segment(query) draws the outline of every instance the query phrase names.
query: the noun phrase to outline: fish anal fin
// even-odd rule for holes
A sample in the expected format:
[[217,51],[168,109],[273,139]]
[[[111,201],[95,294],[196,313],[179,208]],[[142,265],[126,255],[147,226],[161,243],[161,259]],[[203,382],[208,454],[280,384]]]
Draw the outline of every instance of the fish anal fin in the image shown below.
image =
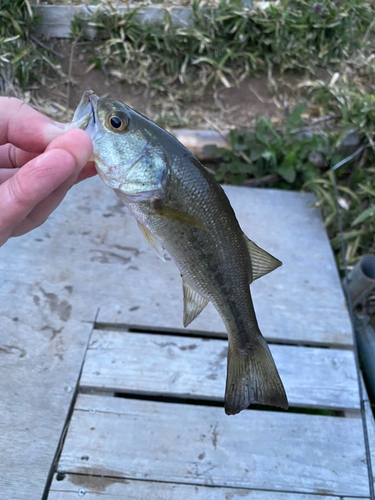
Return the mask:
[[183,277],[183,294],[184,302],[183,323],[185,328],[196,318],[205,307],[209,301],[199,293],[194,290]]
[[165,261],[164,254],[164,249],[159,239],[152,234],[150,230],[138,221],[137,220],[138,225],[144,236],[146,241],[156,254],[161,260]]
[[282,265],[282,262],[261,248],[248,238],[244,235],[245,240],[250,254],[252,268],[252,272],[249,278],[250,283],[255,280],[274,270]]
[[251,347],[245,351],[240,349],[229,339],[227,369],[227,378],[225,396],[225,412],[229,415],[234,415],[247,408],[252,403],[257,403],[279,407],[284,409],[288,409],[288,403],[286,394],[275,364],[267,344],[263,337],[258,337]]

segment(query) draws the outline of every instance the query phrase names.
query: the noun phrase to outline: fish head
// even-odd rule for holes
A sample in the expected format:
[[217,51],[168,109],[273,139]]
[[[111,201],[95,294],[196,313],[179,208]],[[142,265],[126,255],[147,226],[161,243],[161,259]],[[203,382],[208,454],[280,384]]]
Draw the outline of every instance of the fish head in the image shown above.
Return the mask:
[[92,139],[94,150],[93,156],[99,176],[111,188],[121,191],[124,185],[128,184],[128,172],[134,165],[136,159],[144,154],[150,139],[142,122],[143,117],[121,102],[113,99],[101,98],[95,95],[92,90],[85,91],[74,115],[71,127],[81,128],[87,132]]

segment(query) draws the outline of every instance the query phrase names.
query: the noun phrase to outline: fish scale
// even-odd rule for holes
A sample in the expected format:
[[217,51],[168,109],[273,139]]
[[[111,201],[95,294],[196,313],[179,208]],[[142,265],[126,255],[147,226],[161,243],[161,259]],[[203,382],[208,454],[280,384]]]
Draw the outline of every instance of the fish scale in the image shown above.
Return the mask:
[[278,267],[281,263],[246,237],[240,227],[233,210],[223,190],[213,177],[187,149],[165,130],[119,101],[99,98],[91,91],[86,91],[76,111],[71,125],[85,129],[93,141],[96,167],[102,180],[115,191],[137,220],[147,241],[161,259],[165,248],[180,270],[183,283],[184,311],[184,326],[189,325],[211,300],[221,316],[228,332],[227,380],[225,394],[225,410],[227,414],[236,414],[254,402],[288,408],[286,394],[267,344],[258,327],[249,287],[251,282]]

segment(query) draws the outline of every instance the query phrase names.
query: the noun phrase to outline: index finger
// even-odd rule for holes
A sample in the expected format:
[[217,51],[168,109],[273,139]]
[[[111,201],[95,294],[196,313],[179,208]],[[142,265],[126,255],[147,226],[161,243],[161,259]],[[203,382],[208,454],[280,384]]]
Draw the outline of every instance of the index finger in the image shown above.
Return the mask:
[[43,152],[52,140],[64,132],[64,124],[60,124],[45,116],[18,99],[10,97],[0,97],[0,144],[5,144],[9,143],[28,152],[39,153]]
[[12,145],[8,143],[4,145],[0,145],[0,169],[11,168],[18,168],[22,166],[35,157],[38,154],[36,153],[27,152]]

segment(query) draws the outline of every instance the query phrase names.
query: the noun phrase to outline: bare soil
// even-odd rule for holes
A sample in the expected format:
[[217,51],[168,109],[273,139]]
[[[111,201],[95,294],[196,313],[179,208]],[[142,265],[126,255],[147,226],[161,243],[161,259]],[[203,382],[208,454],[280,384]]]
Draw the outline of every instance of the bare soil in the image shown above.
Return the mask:
[[[40,103],[44,103],[46,113],[51,115],[51,110],[55,110],[56,119],[69,120],[85,89],[92,89],[100,96],[109,96],[122,101],[154,120],[158,119],[163,125],[174,127],[197,128],[206,129],[215,127],[222,130],[240,127],[251,127],[258,116],[265,116],[275,121],[281,118],[288,103],[283,94],[275,95],[269,89],[267,75],[248,78],[241,83],[239,87],[228,89],[224,87],[215,91],[207,90],[202,97],[183,103],[177,103],[167,94],[156,94],[146,87],[126,84],[113,77],[109,77],[102,70],[94,69],[87,72],[92,54],[92,44],[78,44],[73,49],[70,40],[54,39],[46,42],[54,51],[63,57],[54,56],[66,74],[70,74],[70,81],[55,75],[45,77],[44,84],[35,93]],[[293,84],[293,78],[289,78],[289,83]]]

